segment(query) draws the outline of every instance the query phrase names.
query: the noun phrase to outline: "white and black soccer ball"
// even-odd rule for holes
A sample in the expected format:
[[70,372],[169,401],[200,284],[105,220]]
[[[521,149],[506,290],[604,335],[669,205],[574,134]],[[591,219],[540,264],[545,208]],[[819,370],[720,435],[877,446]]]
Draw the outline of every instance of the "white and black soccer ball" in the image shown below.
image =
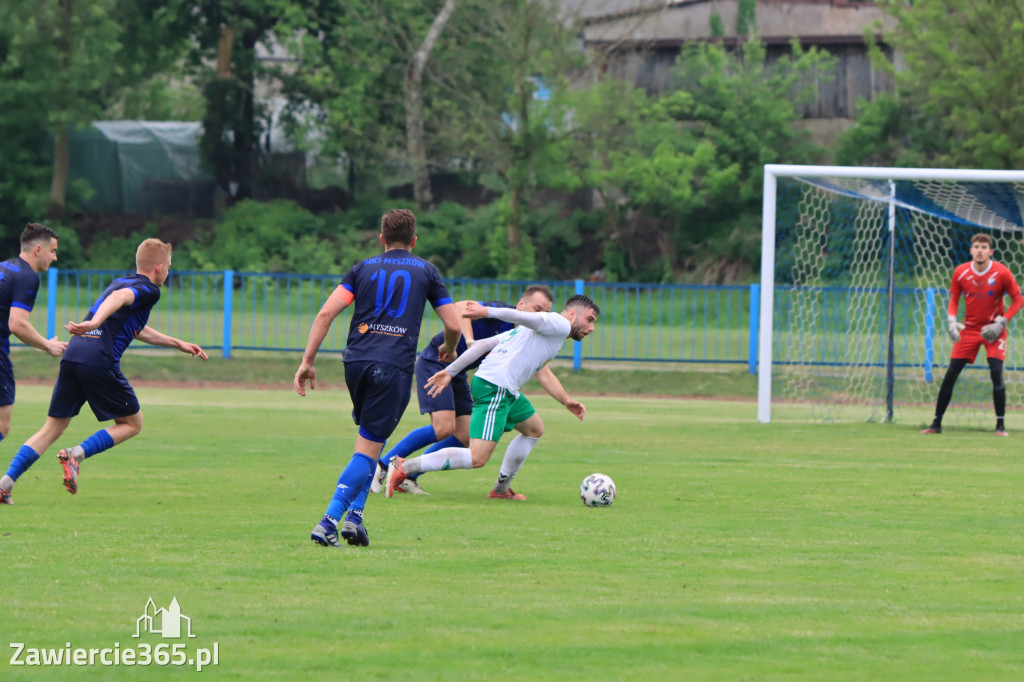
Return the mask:
[[614,502],[616,494],[616,488],[612,479],[607,475],[600,473],[595,473],[585,477],[580,486],[580,496],[584,504],[589,507],[608,507]]

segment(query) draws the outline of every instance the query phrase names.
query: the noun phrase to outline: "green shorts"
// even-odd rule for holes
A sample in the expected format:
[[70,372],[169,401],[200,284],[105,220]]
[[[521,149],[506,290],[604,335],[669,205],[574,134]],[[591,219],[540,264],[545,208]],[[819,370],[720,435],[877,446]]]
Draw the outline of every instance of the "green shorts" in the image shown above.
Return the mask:
[[482,379],[474,377],[472,383],[473,406],[470,425],[470,438],[474,438],[497,442],[503,433],[511,430],[517,425],[535,414],[535,409],[528,399],[521,394],[517,398],[507,390]]

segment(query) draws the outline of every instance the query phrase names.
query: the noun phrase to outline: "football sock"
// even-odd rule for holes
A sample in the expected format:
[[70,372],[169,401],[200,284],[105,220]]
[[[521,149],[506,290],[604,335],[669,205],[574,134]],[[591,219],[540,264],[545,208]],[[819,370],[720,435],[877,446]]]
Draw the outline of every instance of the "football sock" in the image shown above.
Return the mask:
[[414,430],[407,435],[386,454],[381,459],[382,463],[387,466],[393,457],[407,457],[414,452],[437,441],[437,437],[432,425],[427,425]]
[[941,384],[936,407],[935,419],[933,426],[941,426],[941,421],[948,406],[952,398],[954,386],[961,372],[968,362],[966,360],[954,358],[952,359]]
[[989,360],[990,374],[993,386],[993,400],[995,412],[997,419],[997,429],[1002,430],[1006,404],[1006,389],[1003,380],[1003,362],[998,360]]
[[[10,477],[12,484],[40,458],[39,454],[34,451],[30,446],[22,445],[13,459],[6,473],[6,477]],[[6,485],[5,488],[10,489]]]
[[406,460],[403,465],[403,470],[409,478],[424,472],[457,469],[469,469],[473,468],[472,456],[469,448],[459,447],[451,447],[415,458]]
[[1005,430],[1004,419],[1003,417],[997,417],[996,431],[997,430]]
[[[462,448],[466,447],[456,436],[452,435],[443,440],[436,442],[425,451],[425,454],[433,453],[445,448],[451,447]],[[411,475],[407,473],[407,478],[414,480],[418,480],[419,476],[426,472],[423,472]]]
[[355,513],[359,515],[360,519],[365,508],[370,490],[369,484],[363,488],[348,506],[349,512],[351,514]]
[[[101,429],[83,441],[80,446],[83,454],[83,458],[88,458],[106,450],[114,446],[114,442],[107,429]],[[71,448],[77,459],[79,453],[73,448]]]
[[426,455],[448,447],[467,447],[456,436],[452,435],[445,439],[437,442],[430,446],[425,452]]
[[9,491],[13,488],[14,481],[9,475],[5,474],[0,479],[0,488]]
[[348,464],[339,477],[335,491],[325,514],[332,519],[340,519],[345,511],[364,488],[368,488],[377,464],[374,459],[362,453],[354,453]]
[[504,493],[508,491],[511,481],[520,470],[532,450],[540,439],[519,434],[508,445],[500,468],[498,482],[494,489],[498,493]]

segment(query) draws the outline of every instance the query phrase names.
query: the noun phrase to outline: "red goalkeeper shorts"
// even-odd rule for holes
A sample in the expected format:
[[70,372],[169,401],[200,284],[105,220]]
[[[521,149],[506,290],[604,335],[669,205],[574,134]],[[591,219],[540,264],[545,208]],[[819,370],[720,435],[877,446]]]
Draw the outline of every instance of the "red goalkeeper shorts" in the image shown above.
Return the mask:
[[1005,329],[995,341],[990,343],[984,340],[980,333],[980,329],[968,328],[961,331],[961,340],[955,343],[951,355],[951,359],[964,359],[971,363],[975,361],[980,348],[983,344],[986,350],[987,358],[992,359],[1005,360],[1006,350],[1007,333]]

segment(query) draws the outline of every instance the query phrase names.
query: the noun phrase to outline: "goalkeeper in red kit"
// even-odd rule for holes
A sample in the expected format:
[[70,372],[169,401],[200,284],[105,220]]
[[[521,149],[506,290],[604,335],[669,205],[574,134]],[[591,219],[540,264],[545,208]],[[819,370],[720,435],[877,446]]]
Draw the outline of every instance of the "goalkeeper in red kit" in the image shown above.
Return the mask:
[[[1003,378],[1003,369],[1006,352],[1006,322],[1022,308],[1024,301],[1014,275],[1003,265],[992,260],[993,240],[988,234],[975,234],[971,241],[971,261],[960,265],[954,270],[948,314],[947,331],[954,343],[949,366],[940,387],[934,420],[922,434],[941,434],[941,420],[951,400],[955,384],[964,367],[975,360],[981,346],[985,346],[993,388],[993,399],[996,416],[996,436],[1008,436],[1004,423],[1006,393]],[[958,321],[957,313],[961,294],[965,297],[966,309],[964,324]],[[1011,306],[1004,312],[1004,298],[1008,294],[1011,298]]]

